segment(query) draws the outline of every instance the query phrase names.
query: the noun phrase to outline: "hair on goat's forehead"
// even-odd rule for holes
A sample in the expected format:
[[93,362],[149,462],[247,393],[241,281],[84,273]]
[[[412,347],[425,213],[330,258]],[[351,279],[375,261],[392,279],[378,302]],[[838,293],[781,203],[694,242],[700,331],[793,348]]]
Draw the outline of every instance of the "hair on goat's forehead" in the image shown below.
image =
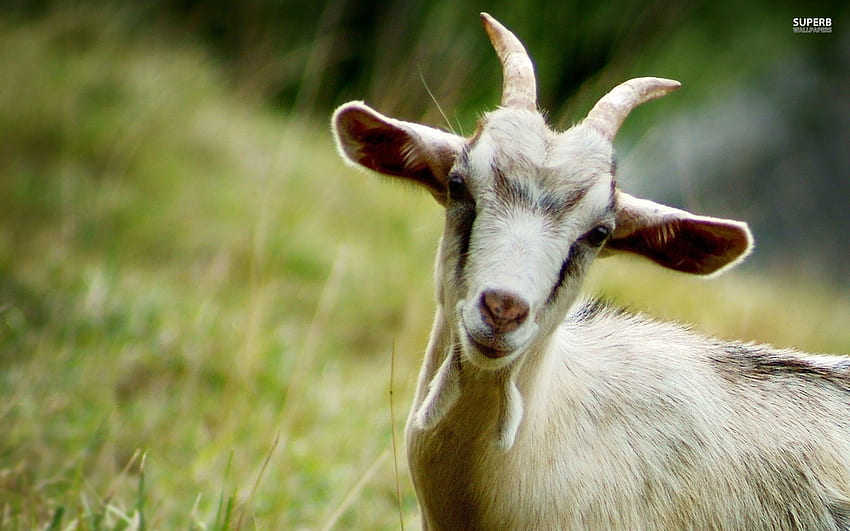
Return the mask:
[[546,158],[554,133],[551,131],[540,113],[533,111],[510,109],[500,109],[488,113],[484,116],[479,124],[479,129],[470,141],[471,149],[485,146],[497,152],[505,158],[527,158],[533,161],[543,162]]
[[570,209],[585,198],[592,189],[595,202],[601,203],[600,208],[608,207],[614,192],[613,155],[611,144],[594,131],[578,126],[561,133],[551,131],[540,113],[525,110],[499,109],[484,116],[475,135],[470,139],[459,160],[458,167],[487,182],[488,186],[502,202],[536,204],[548,211],[562,211]]

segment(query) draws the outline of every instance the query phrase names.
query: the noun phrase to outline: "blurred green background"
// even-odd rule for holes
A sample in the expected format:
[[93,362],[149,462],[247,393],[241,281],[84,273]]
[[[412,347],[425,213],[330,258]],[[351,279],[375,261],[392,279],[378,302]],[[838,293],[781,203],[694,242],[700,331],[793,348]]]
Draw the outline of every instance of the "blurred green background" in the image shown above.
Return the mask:
[[[660,317],[688,321],[710,334],[826,352],[850,352],[848,157],[850,6],[830,1],[777,5],[770,2],[570,2],[328,1],[18,1],[0,4],[0,529],[375,529],[418,528],[418,514],[400,446],[394,453],[391,434],[400,435],[433,312],[431,265],[441,225],[441,210],[427,194],[346,168],[335,153],[326,122],[335,105],[362,98],[386,114],[470,133],[479,114],[497,104],[502,74],[476,15],[487,10],[520,35],[536,63],[541,106],[558,129],[576,122],[607,89],[631,76],[656,75],[682,80],[683,90],[634,111],[617,140],[621,185],[631,192],[698,212],[749,221],[757,242],[756,252],[742,268],[710,282],[664,272],[638,261],[613,259],[599,262],[587,289]],[[832,34],[794,34],[792,17],[831,17]]]

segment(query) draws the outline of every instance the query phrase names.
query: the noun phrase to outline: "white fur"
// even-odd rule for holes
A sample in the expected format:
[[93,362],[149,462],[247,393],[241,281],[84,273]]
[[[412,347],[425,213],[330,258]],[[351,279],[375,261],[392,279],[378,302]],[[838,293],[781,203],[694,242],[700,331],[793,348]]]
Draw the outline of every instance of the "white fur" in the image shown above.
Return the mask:
[[455,403],[460,395],[458,376],[456,366],[457,361],[453,355],[447,355],[441,365],[433,379],[428,384],[428,392],[421,404],[415,412],[414,419],[416,426],[421,429],[426,430],[433,428],[445,415]]

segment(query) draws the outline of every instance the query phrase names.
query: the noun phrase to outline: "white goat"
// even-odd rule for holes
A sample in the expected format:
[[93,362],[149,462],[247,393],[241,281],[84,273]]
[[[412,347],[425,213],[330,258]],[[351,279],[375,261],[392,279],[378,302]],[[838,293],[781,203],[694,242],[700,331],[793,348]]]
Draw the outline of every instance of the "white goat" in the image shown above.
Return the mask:
[[850,358],[811,355],[701,337],[681,327],[619,312],[597,302],[579,300],[579,287],[595,256],[623,251],[642,255],[667,268],[703,275],[714,274],[742,259],[751,249],[751,236],[745,223],[695,215],[630,196],[616,189],[612,139],[631,108],[678,88],[679,82],[655,78],[632,79],[616,87],[595,105],[584,121],[564,132],[552,132],[537,109],[533,66],[519,39],[485,13],[482,21],[503,64],[504,84],[501,106],[483,117],[476,133],[468,139],[422,125],[387,118],[360,102],[345,103],[332,117],[339,150],[346,159],[377,172],[419,182],[446,208],[446,222],[436,263],[437,312],[406,431],[409,463],[425,529],[850,529]]

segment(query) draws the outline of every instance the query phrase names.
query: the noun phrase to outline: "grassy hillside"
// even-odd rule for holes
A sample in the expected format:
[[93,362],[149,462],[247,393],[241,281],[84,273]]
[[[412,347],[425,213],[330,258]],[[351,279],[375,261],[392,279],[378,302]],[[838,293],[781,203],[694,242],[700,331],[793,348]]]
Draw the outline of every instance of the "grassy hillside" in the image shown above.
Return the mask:
[[[348,169],[337,159],[325,123],[305,123],[242,100],[202,49],[166,33],[135,27],[129,18],[89,11],[57,14],[29,24],[0,26],[0,234],[0,529],[121,529],[326,528],[391,529],[418,526],[416,504],[399,451],[401,499],[397,498],[391,433],[400,435],[432,313],[431,261],[441,225],[440,210],[427,195]],[[764,278],[736,274],[706,282],[660,272],[644,264],[612,259],[600,264],[590,288],[654,314],[693,322],[710,333],[826,351],[850,351],[849,298],[784,278]]]

